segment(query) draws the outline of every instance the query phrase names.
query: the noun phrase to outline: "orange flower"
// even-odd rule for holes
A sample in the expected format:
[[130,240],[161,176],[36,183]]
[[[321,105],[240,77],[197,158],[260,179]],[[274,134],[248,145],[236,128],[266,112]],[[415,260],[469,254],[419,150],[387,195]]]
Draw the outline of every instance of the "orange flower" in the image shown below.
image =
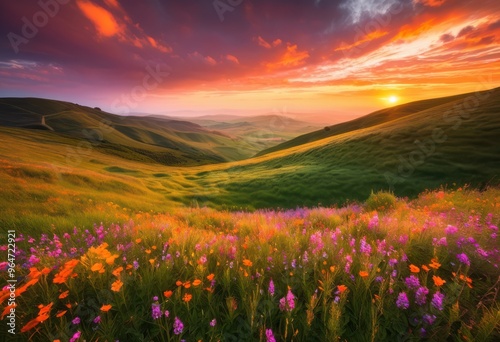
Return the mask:
[[191,301],[192,297],[192,295],[187,293],[183,296],[183,301],[187,302]]
[[62,299],[66,298],[69,294],[69,290],[62,292],[59,296],[59,297],[57,298]]
[[36,317],[36,320],[40,322],[44,322],[45,320],[49,319],[49,317],[48,313],[44,313],[43,315],[40,315]]
[[40,309],[38,314],[39,316],[42,315],[50,313],[50,311],[53,305],[53,302],[50,303],[45,306],[41,304],[37,307]]
[[61,318],[60,317],[64,316],[67,311],[68,310],[60,310],[56,315],[57,318]]
[[437,270],[441,265],[436,258],[432,258],[434,259],[431,259],[431,263],[429,264],[429,268],[430,267]]
[[113,283],[111,287],[111,290],[117,292],[120,290],[123,285],[123,282],[119,281],[121,280],[117,280],[114,282]]
[[106,262],[108,265],[112,265],[113,264],[115,260],[118,256],[119,255],[116,254],[109,256],[106,258]]
[[187,289],[191,287],[191,282],[190,281],[186,281],[183,285],[185,289],[186,288]]
[[206,280],[212,281],[213,280],[215,275],[212,273],[206,277],[208,279]]
[[409,267],[411,272],[414,273],[418,273],[420,272],[420,268],[412,264]]
[[253,265],[252,261],[251,261],[248,259],[243,259],[243,265],[246,266],[251,267]]
[[43,274],[35,267],[31,267],[30,269],[30,273],[26,276],[31,279],[33,278],[37,278]]
[[167,298],[169,298],[173,295],[173,291],[169,290],[168,290],[164,292],[164,296]]
[[335,266],[330,266],[330,272],[332,272],[332,274],[335,270]]
[[422,265],[421,267],[424,271],[428,272],[430,270],[429,267],[425,266],[427,265]]
[[151,252],[151,250],[150,249],[146,249],[145,252],[146,254],[150,254]]
[[360,271],[359,274],[360,276],[364,278],[364,277],[368,277],[369,273],[366,271]]
[[30,321],[25,325],[21,328],[20,332],[22,333],[32,329],[33,328],[37,326],[40,322],[36,318]]
[[337,288],[340,294],[341,294],[347,290],[348,289],[347,286],[343,285],[338,285]]
[[140,238],[138,238],[134,241],[138,244],[141,243],[142,239]]
[[176,286],[182,286],[183,284],[183,282],[179,280],[177,281],[176,282]]
[[437,285],[438,287],[443,285],[447,282],[438,276],[433,276],[432,278],[436,287]]
[[113,270],[112,274],[117,277],[119,277],[120,273],[123,271],[123,267],[119,266],[121,267],[119,267],[114,270]]
[[69,309],[73,306],[72,305],[71,303],[68,303],[64,305]]
[[91,267],[91,271],[96,272],[103,273],[104,271],[102,263],[96,263]]
[[101,305],[103,306],[99,309],[104,312],[108,312],[112,307],[112,305],[108,304],[106,305]]
[[202,282],[201,280],[197,279],[195,280],[194,280],[192,284],[193,286],[197,286],[201,284]]

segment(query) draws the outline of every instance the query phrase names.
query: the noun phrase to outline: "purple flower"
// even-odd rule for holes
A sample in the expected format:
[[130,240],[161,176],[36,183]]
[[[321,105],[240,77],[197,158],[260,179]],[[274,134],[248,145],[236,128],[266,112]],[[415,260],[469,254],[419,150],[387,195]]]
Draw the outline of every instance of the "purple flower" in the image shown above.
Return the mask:
[[457,259],[462,263],[468,266],[470,266],[470,261],[468,257],[465,253],[461,253],[456,255]]
[[456,226],[448,225],[445,229],[445,233],[449,235],[452,234],[454,234],[458,232],[458,228]]
[[281,298],[279,302],[281,302],[280,303],[279,307],[281,311],[292,311],[295,307],[295,297],[289,288],[286,297]]
[[76,317],[72,320],[72,324],[76,325],[80,324],[81,321],[79,317]]
[[153,303],[151,307],[152,309],[152,318],[156,320],[157,319],[158,319],[162,316],[162,312],[160,306],[161,305],[157,303]]
[[171,313],[167,310],[166,309],[164,313],[165,317],[167,317],[168,318],[170,314]]
[[81,334],[80,330],[79,332],[78,330],[77,333],[76,331],[70,340],[68,341],[73,342],[74,342],[78,340],[80,338]]
[[443,310],[443,302],[445,295],[440,292],[436,292],[433,296],[431,303],[435,308],[441,311]]
[[216,319],[214,318],[215,319],[211,320],[210,325],[211,327],[215,327],[217,323]]
[[414,275],[408,276],[410,277],[405,278],[405,282],[406,286],[410,289],[416,289],[420,287],[420,283],[418,278]]
[[368,229],[373,229],[378,227],[379,223],[379,218],[377,214],[375,214],[370,220],[368,224]]
[[423,316],[423,321],[429,325],[432,325],[434,322],[436,318],[436,316],[435,315],[425,314]]
[[394,258],[393,258],[391,259],[390,259],[388,263],[390,265],[388,266],[394,267],[398,262],[398,260]]
[[425,304],[427,300],[427,295],[429,292],[428,288],[427,288],[423,286],[421,287],[419,287],[415,295],[415,303],[420,306]]
[[177,335],[181,334],[183,332],[184,326],[181,320],[177,317],[176,316],[174,322],[173,326],[174,330],[174,334]]
[[135,261],[134,259],[133,263],[133,267],[135,271],[136,270],[139,268],[139,264],[136,259]]
[[274,296],[275,292],[275,288],[273,280],[271,279],[269,283],[268,291],[271,296]]
[[273,333],[272,329],[266,329],[266,342],[276,342],[276,340],[273,334]]
[[101,317],[100,316],[96,316],[93,321],[93,322],[97,324],[100,323],[101,319]]
[[409,301],[406,293],[404,292],[400,292],[396,301],[396,306],[400,309],[408,309],[409,305]]
[[366,237],[363,237],[360,242],[360,249],[361,253],[368,255],[370,255],[372,249],[370,244],[366,242]]

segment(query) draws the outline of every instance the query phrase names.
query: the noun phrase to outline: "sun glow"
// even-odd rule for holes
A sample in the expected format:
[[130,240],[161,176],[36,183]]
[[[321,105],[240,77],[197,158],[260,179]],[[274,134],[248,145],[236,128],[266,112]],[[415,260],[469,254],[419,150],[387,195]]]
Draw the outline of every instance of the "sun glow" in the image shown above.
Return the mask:
[[397,96],[393,95],[392,95],[387,98],[387,99],[390,104],[394,104],[398,102],[398,100],[399,100]]

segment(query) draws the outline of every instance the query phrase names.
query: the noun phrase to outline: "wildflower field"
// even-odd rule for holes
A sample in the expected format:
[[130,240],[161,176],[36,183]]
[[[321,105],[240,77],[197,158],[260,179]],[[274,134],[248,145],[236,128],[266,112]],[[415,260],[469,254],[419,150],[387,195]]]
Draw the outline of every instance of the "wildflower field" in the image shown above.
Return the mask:
[[[1,341],[351,341],[498,341],[500,337],[500,286],[498,228],[500,220],[500,189],[492,188],[482,192],[461,188],[454,190],[425,192],[413,200],[397,199],[386,193],[373,194],[365,203],[347,205],[340,208],[298,208],[294,210],[260,210],[252,212],[218,211],[206,208],[179,208],[166,213],[124,212],[110,204],[110,209],[121,213],[116,221],[87,227],[40,227],[39,231],[15,231],[15,263],[1,262],[3,288],[0,293]],[[10,273],[15,275],[16,335],[10,335],[5,327],[9,321],[11,290],[8,282]],[[2,253],[7,254],[6,244],[1,246]]]

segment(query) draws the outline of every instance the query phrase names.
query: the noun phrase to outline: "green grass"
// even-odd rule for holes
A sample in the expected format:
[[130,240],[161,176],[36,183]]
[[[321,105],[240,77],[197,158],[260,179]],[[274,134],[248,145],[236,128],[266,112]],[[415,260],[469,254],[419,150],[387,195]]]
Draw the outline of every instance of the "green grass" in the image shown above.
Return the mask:
[[[500,89],[493,89],[487,96],[483,93],[478,106],[466,112],[455,110],[469,95],[411,103],[367,116],[365,128],[358,129],[350,124],[353,130],[257,157],[235,162],[185,167],[172,155],[161,152],[147,153],[129,146],[104,143],[89,147],[84,140],[71,136],[57,135],[51,132],[16,128],[0,128],[0,156],[5,166],[0,171],[0,180],[4,185],[0,194],[0,214],[12,214],[33,202],[33,212],[45,215],[48,224],[57,216],[46,202],[49,197],[56,197],[68,204],[67,214],[56,210],[69,221],[72,214],[78,211],[78,205],[66,191],[71,190],[83,199],[91,199],[97,203],[116,202],[125,207],[145,211],[158,208],[184,206],[225,208],[231,210],[324,205],[340,204],[366,200],[372,192],[389,191],[399,197],[415,197],[426,189],[450,188],[454,189],[467,184],[480,188],[497,184],[500,170],[500,145],[494,143],[500,131]],[[408,167],[408,159],[421,150],[416,140],[428,143],[436,130],[446,136],[446,141],[433,141],[432,153],[423,154],[422,163]],[[171,166],[162,165],[162,161],[154,158],[162,159]]]
[[[266,332],[280,341],[440,341],[444,340],[493,342],[500,338],[500,306],[498,300],[498,226],[500,218],[500,188],[490,188],[483,192],[467,189],[425,192],[412,201],[390,197],[391,209],[386,204],[387,194],[376,194],[372,202],[340,208],[300,208],[284,211],[231,212],[208,209],[179,208],[162,214],[125,212],[119,224],[85,225],[87,217],[74,215],[74,225],[58,229],[46,229],[41,221],[39,228],[16,227],[17,249],[15,275],[17,279],[16,336],[8,335],[6,328],[0,330],[0,340],[19,341],[65,341],[81,333],[80,340],[161,341],[248,341],[267,341]],[[0,312],[7,308],[9,289],[0,291]],[[123,209],[112,203],[106,205],[105,211],[112,214]],[[175,317],[183,322],[183,331],[174,331]],[[385,203],[382,211],[372,211],[373,202]],[[398,304],[400,294],[407,294],[408,304]],[[418,300],[417,291],[421,288],[429,292]],[[2,272],[0,282],[6,283],[8,272]],[[468,257],[464,262],[456,256],[463,253]],[[439,295],[444,296],[442,303],[434,299]],[[7,234],[2,232],[2,241],[7,241]],[[437,283],[435,276],[445,282]],[[152,315],[158,308],[159,316]]]

